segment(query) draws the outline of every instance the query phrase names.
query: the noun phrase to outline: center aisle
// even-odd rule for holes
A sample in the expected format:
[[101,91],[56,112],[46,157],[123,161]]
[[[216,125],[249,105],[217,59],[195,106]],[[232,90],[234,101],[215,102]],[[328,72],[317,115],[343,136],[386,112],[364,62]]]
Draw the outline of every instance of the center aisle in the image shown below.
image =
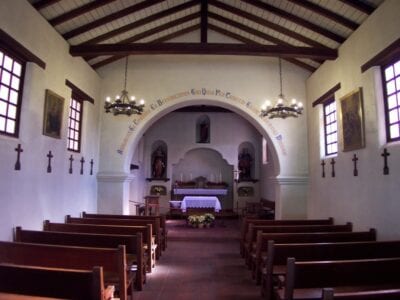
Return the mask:
[[168,228],[168,248],[157,263],[154,272],[149,274],[143,291],[134,293],[134,300],[162,300],[166,299],[175,300],[195,300],[244,299],[248,300],[261,299],[260,289],[251,278],[251,273],[246,267],[244,262],[239,253],[239,220],[216,220],[216,227],[200,229],[187,227],[184,220],[169,220],[167,224]]

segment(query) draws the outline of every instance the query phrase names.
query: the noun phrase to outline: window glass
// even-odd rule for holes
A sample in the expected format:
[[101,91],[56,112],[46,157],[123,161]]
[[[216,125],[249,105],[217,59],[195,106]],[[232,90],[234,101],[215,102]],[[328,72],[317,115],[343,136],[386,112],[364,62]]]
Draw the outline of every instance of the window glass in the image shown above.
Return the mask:
[[337,154],[337,148],[338,136],[337,132],[336,103],[333,97],[331,99],[324,103],[324,130],[325,150],[325,154],[328,155]]
[[388,142],[400,140],[400,59],[394,62],[387,65],[383,67],[383,73],[384,87],[386,88],[384,97],[385,105],[385,112],[386,128],[387,140]]

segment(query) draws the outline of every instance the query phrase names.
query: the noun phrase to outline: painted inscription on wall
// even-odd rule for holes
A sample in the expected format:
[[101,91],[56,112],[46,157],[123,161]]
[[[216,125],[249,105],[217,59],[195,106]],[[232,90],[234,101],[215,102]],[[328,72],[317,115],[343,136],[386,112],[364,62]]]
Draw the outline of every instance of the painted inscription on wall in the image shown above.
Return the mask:
[[[152,112],[173,101],[181,100],[185,98],[202,97],[206,97],[211,100],[217,98],[236,103],[245,108],[243,109],[252,113],[261,118],[259,108],[254,106],[251,101],[242,98],[235,95],[230,92],[219,89],[193,88],[186,91],[184,91],[168,96],[164,98],[160,98],[152,102],[144,112],[140,115],[136,115],[133,121],[129,125],[128,130],[122,142],[117,151],[119,154],[123,154],[124,151],[131,136],[135,130],[136,126]],[[281,151],[281,154],[286,155],[287,153],[283,142],[283,138],[282,134],[278,132],[268,119],[263,119],[264,122],[277,141]]]

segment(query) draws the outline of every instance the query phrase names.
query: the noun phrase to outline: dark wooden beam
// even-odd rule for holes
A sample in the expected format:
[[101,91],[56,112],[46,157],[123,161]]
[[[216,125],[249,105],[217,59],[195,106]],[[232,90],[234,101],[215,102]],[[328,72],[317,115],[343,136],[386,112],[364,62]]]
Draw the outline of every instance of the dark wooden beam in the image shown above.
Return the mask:
[[170,8],[151,15],[129,24],[103,34],[84,42],[83,44],[95,44],[106,40],[126,32],[160,19],[177,13],[189,8],[194,7],[192,6],[198,5],[198,0],[194,0],[187,2]]
[[155,44],[141,43],[135,43],[133,44],[110,44],[92,45],[70,46],[70,54],[73,56],[98,55],[140,55],[145,54],[149,55],[162,54],[184,54],[207,55],[237,55],[260,56],[272,56],[291,57],[308,58],[329,59],[333,60],[337,58],[337,50],[323,48],[301,47],[278,45],[255,45],[233,44],[211,43],[206,44],[198,43],[159,43]]
[[314,107],[320,104],[322,104],[331,98],[335,92],[339,90],[341,87],[341,86],[340,82],[326,92],[312,103],[313,108]]
[[[127,44],[139,41],[140,40],[161,32],[183,24],[192,20],[200,17],[200,13],[198,12],[199,13],[194,13],[164,24],[148,30],[140,33],[128,38],[121,41],[117,44]],[[96,56],[85,56],[83,57],[87,60],[94,58]]]
[[[215,25],[211,24],[209,24],[209,29],[217,32],[237,40],[247,44],[260,44],[250,39],[244,37],[240,35],[227,30]],[[285,58],[283,59],[298,66],[311,72],[315,72],[316,68],[312,66],[294,58]]]
[[213,0],[209,0],[209,4],[213,6],[217,7],[231,13],[250,20],[250,21],[254,22],[283,34],[309,45],[316,47],[325,47],[322,43],[317,42],[313,40],[286,28],[278,24],[269,21],[264,18],[259,17],[247,12],[235,7],[219,1]]
[[[261,38],[265,40],[273,43],[278,45],[289,46],[293,46],[293,45],[278,38],[272,36],[268,34],[257,30],[253,28],[227,18],[217,14],[209,12],[209,17],[218,21],[226,24],[235,28],[237,28],[250,34]],[[320,48],[330,49],[331,48],[324,47],[324,46]],[[315,61],[320,64],[322,62],[318,60],[319,61]]]
[[201,0],[201,39],[201,43],[207,43],[208,38],[207,34],[208,28],[208,0]]
[[342,2],[364,13],[369,15],[372,14],[375,9],[376,8],[364,2],[357,0],[339,0]]
[[113,21],[134,13],[164,1],[166,0],[149,0],[147,1],[143,1],[137,4],[131,6],[124,9],[111,14],[105,16],[94,21],[81,26],[63,34],[62,36],[66,39],[69,39],[76,36],[86,32],[95,28],[106,24]]
[[336,13],[325,8],[315,4],[307,0],[287,0],[308,10],[312,11],[337,23],[338,23],[352,30],[354,30],[358,28],[359,24],[356,23]]
[[303,27],[307,28],[336,42],[341,43],[345,42],[345,38],[333,32],[316,25],[302,18],[273,6],[263,2],[259,0],[241,0],[244,2],[265,10],[266,12],[274,14],[286,19],[291,22],[295,23]]
[[97,0],[88,3],[70,11],[60,15],[50,20],[49,21],[50,24],[54,26],[58,25],[64,22],[66,22],[72,19],[84,14],[115,1],[117,0]]
[[42,1],[38,1],[32,4],[34,8],[36,8],[38,10],[44,9],[45,8],[62,0],[40,0]]
[[46,63],[41,59],[24,46],[7,33],[1,29],[0,30],[0,45],[6,48],[7,49],[11,50],[18,56],[25,61],[32,62],[36,64],[43,69],[47,68],[46,67]]
[[[149,43],[161,43],[177,37],[194,31],[200,29],[200,25],[196,23],[196,25],[191,26],[181,30],[175,32],[152,41]],[[92,68],[97,69],[103,66],[118,60],[126,56],[113,56],[101,61],[96,63],[92,65],[91,64]]]

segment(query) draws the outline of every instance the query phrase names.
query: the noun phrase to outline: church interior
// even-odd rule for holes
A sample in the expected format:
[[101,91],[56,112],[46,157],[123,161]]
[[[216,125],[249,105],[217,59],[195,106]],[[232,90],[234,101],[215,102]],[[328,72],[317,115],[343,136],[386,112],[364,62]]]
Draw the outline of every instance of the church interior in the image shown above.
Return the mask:
[[[400,171],[400,1],[396,0],[128,0],[1,0],[0,5],[0,188],[1,192],[0,241],[15,241],[15,227],[42,231],[44,222],[64,223],[67,215],[77,219],[83,213],[133,216],[154,213],[177,225],[189,215],[191,201],[204,201],[220,217],[226,216],[225,227],[235,220],[242,222],[251,209],[257,208],[257,215],[272,220],[334,220],[334,225],[350,223],[354,232],[369,232],[373,227],[377,241],[400,241],[400,205],[398,196]],[[248,265],[258,279],[257,269],[250,259]],[[153,211],[146,211],[153,199]],[[160,249],[148,256],[161,255]],[[172,229],[171,234],[186,234]],[[200,230],[193,233],[206,238]]]

